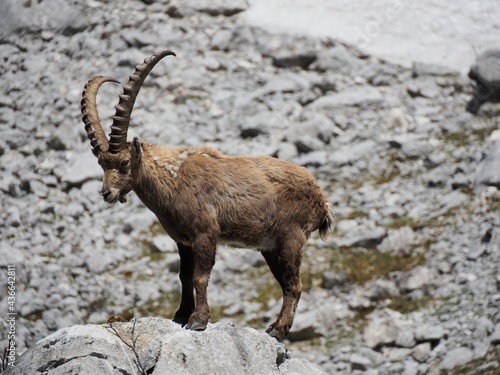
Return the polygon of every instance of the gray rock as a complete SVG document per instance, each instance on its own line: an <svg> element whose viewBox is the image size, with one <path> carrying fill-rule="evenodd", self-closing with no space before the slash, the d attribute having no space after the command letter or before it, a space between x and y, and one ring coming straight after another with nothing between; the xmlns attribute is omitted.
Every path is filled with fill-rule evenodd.
<svg viewBox="0 0 500 375"><path fill-rule="evenodd" d="M67 167L65 171L62 175L62 182L67 184L70 187L79 187L86 182L92 180L98 180L102 179L103 172L97 161L90 152L83 153L85 154L75 156L71 164Z"/></svg>
<svg viewBox="0 0 500 375"><path fill-rule="evenodd" d="M481 105L488 101L495 101L500 99L500 65L499 61L500 57L500 50L488 50L478 56L476 61L472 66L469 72L469 76L475 83L475 89L473 97L468 103L466 109L472 113L476 113L479 109Z"/></svg>
<svg viewBox="0 0 500 375"><path fill-rule="evenodd" d="M419 367L418 363L412 360L408 360L404 361L404 370L402 374L405 375L417 375L419 372Z"/></svg>
<svg viewBox="0 0 500 375"><path fill-rule="evenodd" d="M431 64L420 62L414 62L412 65L412 73L414 77L431 76L439 76L458 77L460 73L456 71L449 68L448 66L436 64Z"/></svg>
<svg viewBox="0 0 500 375"><path fill-rule="evenodd" d="M376 248L383 240L387 236L387 232L385 228L381 227L378 227L372 230L367 230L361 233L354 237L343 241L343 245L351 247Z"/></svg>
<svg viewBox="0 0 500 375"><path fill-rule="evenodd" d="M223 51L227 49L229 45L230 41L232 37L232 31L228 30L221 30L217 32L216 32L212 38L211 45L210 43L210 48L213 50L218 50Z"/></svg>
<svg viewBox="0 0 500 375"><path fill-rule="evenodd" d="M370 359L363 356L357 353L353 353L350 358L351 368L352 371L357 370L365 371L369 369L372 365L372 363Z"/></svg>
<svg viewBox="0 0 500 375"><path fill-rule="evenodd" d="M157 235L152 239L151 243L151 247L153 251L162 252L176 252L177 250L177 246L175 242L170 236L166 235Z"/></svg>
<svg viewBox="0 0 500 375"><path fill-rule="evenodd" d="M262 87L261 92L266 95L270 94L281 93L292 93L304 90L308 87L307 86L308 82L304 80L299 80L296 75L290 75L286 74L285 75L281 75L272 78Z"/></svg>
<svg viewBox="0 0 500 375"><path fill-rule="evenodd" d="M491 344L489 339L485 339L481 340L474 339L472 344L473 350L473 357L476 358L481 358L485 356L487 354Z"/></svg>
<svg viewBox="0 0 500 375"><path fill-rule="evenodd" d="M399 290L396 285L394 281L385 279L378 279L368 285L365 295L372 300L376 301L388 298L393 297L399 296Z"/></svg>
<svg viewBox="0 0 500 375"><path fill-rule="evenodd" d="M183 5L194 9L199 12L208 14L211 16L232 16L248 9L248 4L246 0L237 0L233 1L221 0L184 0L180 3Z"/></svg>
<svg viewBox="0 0 500 375"><path fill-rule="evenodd" d="M244 118L240 124L240 135L244 138L252 138L260 135L269 133L270 123L274 118L276 116L270 112L261 112L251 117Z"/></svg>
<svg viewBox="0 0 500 375"><path fill-rule="evenodd" d="M322 287L325 289L331 289L342 288L348 285L349 280L349 276L347 272L324 272L322 275Z"/></svg>
<svg viewBox="0 0 500 375"><path fill-rule="evenodd" d="M7 217L5 221L5 225L14 227L18 227L22 224L20 211L19 211L18 207L14 206L7 208Z"/></svg>
<svg viewBox="0 0 500 375"><path fill-rule="evenodd" d="M378 366L386 362L387 360L386 356L384 354L369 348L363 347L361 347L358 352L360 355L365 357L369 359L374 366Z"/></svg>
<svg viewBox="0 0 500 375"><path fill-rule="evenodd" d="M272 58L272 62L274 66L281 68L300 67L305 69L312 63L315 61L317 57L315 51L311 50L299 51L282 50L273 54Z"/></svg>
<svg viewBox="0 0 500 375"><path fill-rule="evenodd" d="M320 98L309 105L310 108L317 110L329 111L343 107L355 106L363 108L379 105L383 102L383 97L378 89L370 86L357 86L352 88L347 89L342 92L329 94Z"/></svg>
<svg viewBox="0 0 500 375"><path fill-rule="evenodd" d="M419 326L415 329L415 336L416 340L421 342L426 341L433 342L442 339L444 335L444 331L443 326L439 325L424 324Z"/></svg>
<svg viewBox="0 0 500 375"><path fill-rule="evenodd" d="M424 157L433 151L433 147L426 141L418 141L416 142L407 142L402 145L401 150L404 155L409 158L415 158Z"/></svg>
<svg viewBox="0 0 500 375"><path fill-rule="evenodd" d="M370 299L364 296L353 294L349 294L347 298L348 305L350 309L357 311L365 311L371 307L372 307L372 303L371 303Z"/></svg>
<svg viewBox="0 0 500 375"><path fill-rule="evenodd" d="M500 140L496 140L498 141L494 142L487 155L485 159L482 161L477 170L476 177L476 186L480 185L493 186L500 188L500 168L497 166L500 165Z"/></svg>
<svg viewBox="0 0 500 375"><path fill-rule="evenodd" d="M454 368L465 364L471 361L473 357L473 353L470 349L463 347L453 349L447 352L441 363L439 367L442 370L449 370Z"/></svg>
<svg viewBox="0 0 500 375"><path fill-rule="evenodd" d="M415 336L413 330L411 329L404 329L406 330L401 330L398 335L395 342L395 345L398 346L405 348L413 348L416 344Z"/></svg>
<svg viewBox="0 0 500 375"><path fill-rule="evenodd" d="M280 159L289 161L297 157L298 153L296 146L294 144L287 142L281 142L278 147L277 155L276 156Z"/></svg>
<svg viewBox="0 0 500 375"><path fill-rule="evenodd" d="M376 147L376 143L370 139L366 141L340 148L329 155L329 161L336 166L340 167L348 164L352 164L360 160L365 158L370 159L375 153Z"/></svg>
<svg viewBox="0 0 500 375"><path fill-rule="evenodd" d="M19 358L15 368L7 368L6 375L23 374L33 374L37 372L49 372L56 375L69 373L88 374L106 374L147 372L153 374L187 374L200 373L237 374L290 374L297 373L298 369L304 369L311 374L323 374L305 360L295 361L284 366L290 359L284 346L266 334L247 328L239 329L230 324L209 325L204 333L185 330L179 325L168 320L156 318L142 318L133 323L119 323L99 325L75 326L61 330L41 340Z"/></svg>
<svg viewBox="0 0 500 375"><path fill-rule="evenodd" d="M307 374L318 375L325 374L323 372L304 358L292 358L286 361L278 368L282 374L297 375Z"/></svg>
<svg viewBox="0 0 500 375"><path fill-rule="evenodd" d="M421 363L425 362L429 357L432 349L431 350L431 345L429 342L425 342L416 346L415 347L412 351L411 356L417 361Z"/></svg>
<svg viewBox="0 0 500 375"><path fill-rule="evenodd" d="M403 361L403 360L409 356L412 351L412 350L407 348L389 347L391 348L388 347L384 348L384 356L386 360L390 362L394 362L398 363Z"/></svg>
<svg viewBox="0 0 500 375"><path fill-rule="evenodd" d="M400 228L388 231L388 235L383 240L378 247L379 251L390 253L394 255L409 255L412 246L415 241L415 233L411 227L405 226Z"/></svg>
<svg viewBox="0 0 500 375"><path fill-rule="evenodd" d="M409 271L408 275L405 281L402 283L402 287L406 290L411 291L424 288L434 283L435 281L435 274L432 269L424 266L416 266L413 270Z"/></svg>
<svg viewBox="0 0 500 375"><path fill-rule="evenodd" d="M402 315L389 309L385 309L375 314L371 313L371 319L364 331L363 336L366 345L376 349L384 345L390 345L394 344L399 335L401 327L402 321L401 322Z"/></svg>
<svg viewBox="0 0 500 375"><path fill-rule="evenodd" d="M132 29L125 29L121 34L124 39L129 47L135 47L139 48L150 45L154 45L158 43L158 37L150 32L148 32ZM137 65L137 61L132 64Z"/></svg>
<svg viewBox="0 0 500 375"><path fill-rule="evenodd" d="M496 345L500 344L500 323L497 323L495 327L493 332L489 338L492 344Z"/></svg>
<svg viewBox="0 0 500 375"><path fill-rule="evenodd" d="M296 315L294 320L294 324L287 338L292 341L296 341L305 340L317 337L323 337L328 336L328 332L334 330L338 323L338 321L352 315L348 308L347 304L335 299L326 299L312 309L304 313L299 311Z"/></svg>
<svg viewBox="0 0 500 375"><path fill-rule="evenodd" d="M328 160L328 156L326 152L324 151L315 151L313 152L308 152L310 153L299 155L301 156L294 160L297 164L307 167L318 167L322 166L326 164Z"/></svg>
<svg viewBox="0 0 500 375"><path fill-rule="evenodd" d="M362 65L362 61L352 54L352 52L347 50L345 46L339 44L334 47L322 50L318 54L318 58L311 67L311 69L322 71L328 71L341 74L351 74L354 72L358 72Z"/></svg>
<svg viewBox="0 0 500 375"><path fill-rule="evenodd" d="M85 265L89 271L93 274L100 274L104 272L110 266L115 263L111 256L107 253L102 254L93 254L89 255L85 261Z"/></svg>

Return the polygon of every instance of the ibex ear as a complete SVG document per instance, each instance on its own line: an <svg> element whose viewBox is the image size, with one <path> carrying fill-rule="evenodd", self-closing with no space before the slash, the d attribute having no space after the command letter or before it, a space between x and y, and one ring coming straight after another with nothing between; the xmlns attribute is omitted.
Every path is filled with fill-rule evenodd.
<svg viewBox="0 0 500 375"><path fill-rule="evenodd" d="M132 144L132 148L131 153L132 157L134 160L138 161L141 159L142 155L142 151L141 142L140 140L136 135L133 139Z"/></svg>

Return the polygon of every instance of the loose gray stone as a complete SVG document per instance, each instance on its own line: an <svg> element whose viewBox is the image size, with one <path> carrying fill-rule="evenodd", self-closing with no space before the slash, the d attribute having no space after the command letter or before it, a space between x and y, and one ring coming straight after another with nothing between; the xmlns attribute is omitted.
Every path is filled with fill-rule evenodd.
<svg viewBox="0 0 500 375"><path fill-rule="evenodd" d="M252 138L260 135L269 133L270 122L274 118L274 114L270 112L261 112L249 118L244 118L240 124L240 135L244 138Z"/></svg>
<svg viewBox="0 0 500 375"><path fill-rule="evenodd" d="M497 323L495 327L493 332L490 337L490 339L491 343L496 345L500 344L500 323Z"/></svg>
<svg viewBox="0 0 500 375"><path fill-rule="evenodd" d="M415 240L415 233L411 227L406 226L393 230L389 230L387 237L385 237L378 247L380 251L390 253L394 255L408 255Z"/></svg>
<svg viewBox="0 0 500 375"><path fill-rule="evenodd" d="M416 266L413 270L409 271L407 278L403 283L402 286L404 289L410 291L423 288L428 286L435 282L435 275L433 271L429 268L424 266Z"/></svg>
<svg viewBox="0 0 500 375"><path fill-rule="evenodd" d="M453 349L447 352L440 365L439 368L443 370L449 370L454 368L465 364L471 361L473 357L473 353L470 349L463 347Z"/></svg>
<svg viewBox="0 0 500 375"><path fill-rule="evenodd" d="M415 337L417 341L429 341L431 342L439 340L444 337L444 328L440 325L433 325L425 324L418 326L415 330Z"/></svg>
<svg viewBox="0 0 500 375"><path fill-rule="evenodd" d="M424 343L420 344L415 347L412 352L412 357L417 361L421 363L424 363L428 358L431 352L431 345L428 341Z"/></svg>
<svg viewBox="0 0 500 375"><path fill-rule="evenodd" d="M232 32L229 30L221 30L217 32L216 32L212 39L210 47L213 50L218 50L222 51L227 49L229 45L232 36Z"/></svg>
<svg viewBox="0 0 500 375"><path fill-rule="evenodd" d="M127 31L122 32L122 36L126 42L130 47L135 47L139 48L150 45L154 45L158 43L158 37L150 32L146 32L138 30L130 29L125 30ZM133 63L137 65L137 62Z"/></svg>
<svg viewBox="0 0 500 375"><path fill-rule="evenodd" d="M414 62L412 65L412 73L414 77L429 76L442 76L457 77L460 73L444 65L423 63L424 62Z"/></svg>
<svg viewBox="0 0 500 375"><path fill-rule="evenodd" d="M404 370L402 374L405 375L417 375L419 372L418 363L410 359L411 360L408 360L404 361Z"/></svg>
<svg viewBox="0 0 500 375"><path fill-rule="evenodd" d="M183 5L194 9L199 12L208 14L211 16L217 16L221 15L229 17L242 12L248 9L248 4L246 0L236 0L232 1L222 0L183 0L182 3Z"/></svg>
<svg viewBox="0 0 500 375"><path fill-rule="evenodd" d="M349 276L348 273L344 272L336 273L338 272L324 272L322 275L322 287L325 289L333 289L346 286L349 280Z"/></svg>
<svg viewBox="0 0 500 375"><path fill-rule="evenodd" d="M350 359L351 365L351 369L352 371L357 370L365 371L369 369L372 365L372 363L370 359L356 353L355 353L351 355Z"/></svg>
<svg viewBox="0 0 500 375"><path fill-rule="evenodd" d="M488 101L497 101L500 97L500 65L499 61L500 57L500 50L491 50L488 50L479 55L476 61L472 66L469 72L469 77L476 83L475 90L472 100L467 105L466 109L472 113L476 113L479 109L481 105Z"/></svg>
<svg viewBox="0 0 500 375"><path fill-rule="evenodd" d="M405 329L400 331L395 342L396 346L399 346L405 348L412 348L414 347L416 343L415 336L413 330L409 329Z"/></svg>
<svg viewBox="0 0 500 375"><path fill-rule="evenodd" d="M372 315L371 319L364 331L363 335L366 345L372 348L378 348L384 345L394 344L399 335L401 323L401 314L398 313L389 309L385 309L380 312Z"/></svg>
<svg viewBox="0 0 500 375"><path fill-rule="evenodd" d="M335 45L337 46L320 51L318 58L311 67L311 69L322 71L329 71L333 73L346 74L352 74L352 72L357 72L361 68L362 64L361 60L356 57L342 45Z"/></svg>
<svg viewBox="0 0 500 375"><path fill-rule="evenodd" d="M365 295L372 300L376 301L388 298L393 297L399 296L399 290L396 285L394 281L390 280L382 279L378 279L371 283L367 286L367 290Z"/></svg>
<svg viewBox="0 0 500 375"><path fill-rule="evenodd" d="M157 235L152 239L151 246L153 251L162 252L176 252L177 250L177 246L175 242L170 236L166 235Z"/></svg>
<svg viewBox="0 0 500 375"><path fill-rule="evenodd" d="M492 146L489 151L486 157L479 166L476 175L476 186L480 185L493 186L500 188L500 168L497 166L500 165L500 140L497 140Z"/></svg>
<svg viewBox="0 0 500 375"><path fill-rule="evenodd" d="M297 66L302 68L306 68L315 61L317 57L315 51L309 50L311 51L280 51L276 53L272 56L272 61L274 66L281 68L288 68Z"/></svg>
<svg viewBox="0 0 500 375"><path fill-rule="evenodd" d="M356 106L364 108L369 106L382 104L383 100L383 97L379 90L370 86L363 86L359 87L358 86L342 91L344 92L330 94L320 98L308 106L311 108L317 110L321 110L328 111L343 107Z"/></svg>
<svg viewBox="0 0 500 375"><path fill-rule="evenodd" d="M386 229L382 227L378 227L372 230L367 230L359 234L355 238L347 239L344 246L352 247L375 248L380 244L387 235Z"/></svg>
<svg viewBox="0 0 500 375"><path fill-rule="evenodd" d="M98 180L102 179L103 173L101 168L95 159L90 152L84 154L76 156L70 165L66 169L62 176L62 181L70 187L80 187L84 183L90 180Z"/></svg>

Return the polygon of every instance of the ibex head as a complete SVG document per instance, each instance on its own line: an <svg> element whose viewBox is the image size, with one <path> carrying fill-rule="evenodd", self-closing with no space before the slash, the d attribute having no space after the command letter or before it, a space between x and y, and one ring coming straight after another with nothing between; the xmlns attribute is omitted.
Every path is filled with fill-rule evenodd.
<svg viewBox="0 0 500 375"><path fill-rule="evenodd" d="M108 140L102 127L98 116L96 98L99 87L106 82L120 83L113 78L104 76L97 76L88 81L82 94L81 110L86 131L92 147L93 154L98 158L98 162L104 172L103 184L101 194L107 203L126 202L126 194L133 189L132 172L135 162L140 155L140 141L135 137L132 143L127 142L127 133L131 115L136 98L145 79L156 64L164 57L170 55L176 56L172 51L167 50L155 54L144 60L143 64L136 66L135 72L129 77L129 81L123 85L123 92L120 96L111 127L111 132Z"/></svg>

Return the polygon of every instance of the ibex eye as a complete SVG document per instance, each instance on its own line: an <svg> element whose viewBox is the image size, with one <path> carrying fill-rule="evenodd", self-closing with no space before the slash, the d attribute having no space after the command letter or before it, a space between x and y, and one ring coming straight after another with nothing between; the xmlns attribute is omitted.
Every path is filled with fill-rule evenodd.
<svg viewBox="0 0 500 375"><path fill-rule="evenodd" d="M119 171L123 174L127 174L129 171L129 160L125 160L121 162Z"/></svg>

